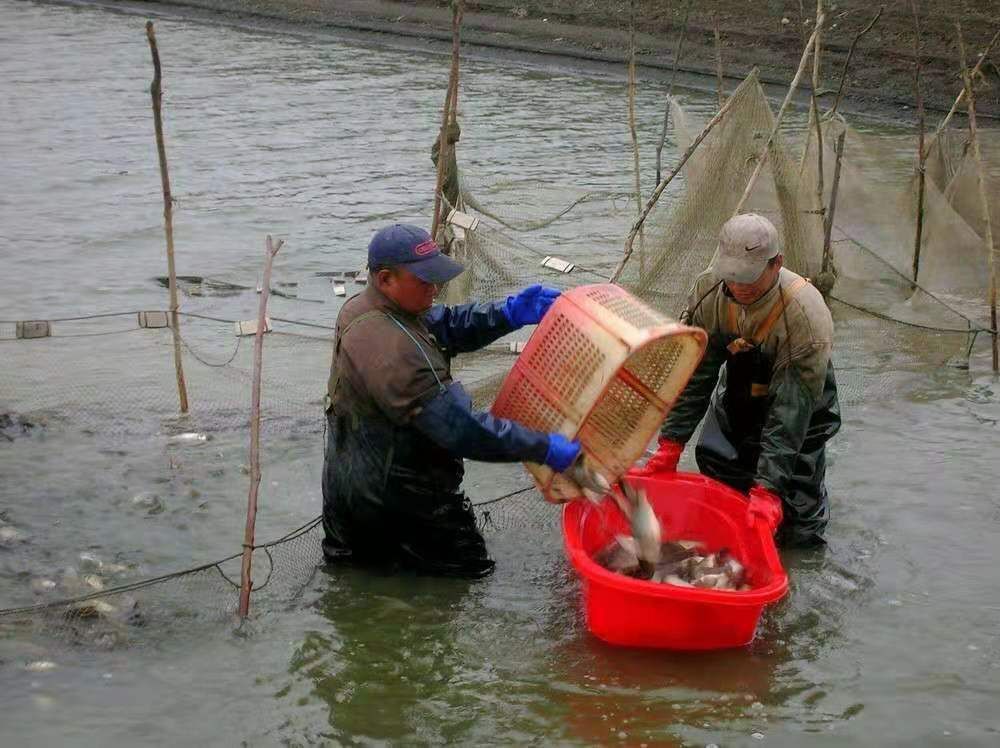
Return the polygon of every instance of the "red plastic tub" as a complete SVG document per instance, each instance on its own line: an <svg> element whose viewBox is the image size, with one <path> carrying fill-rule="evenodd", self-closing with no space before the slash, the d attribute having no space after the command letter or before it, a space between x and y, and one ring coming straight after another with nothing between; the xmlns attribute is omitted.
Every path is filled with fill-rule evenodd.
<svg viewBox="0 0 1000 748"><path fill-rule="evenodd" d="M628 481L645 489L651 505L662 523L664 540L689 539L703 541L710 552L726 547L746 566L747 579L752 589L744 592L688 588L634 579L605 570L592 557L611 542L617 533L629 534L628 522L609 496L599 506L581 499L567 503L563 515L564 544L571 562L581 578L587 627L595 635L610 644L680 650L704 650L743 646L751 641L764 606L781 598L787 592L788 580L777 553L770 525L747 514L747 497L724 485L699 474L676 473L647 478L630 477Z"/></svg>

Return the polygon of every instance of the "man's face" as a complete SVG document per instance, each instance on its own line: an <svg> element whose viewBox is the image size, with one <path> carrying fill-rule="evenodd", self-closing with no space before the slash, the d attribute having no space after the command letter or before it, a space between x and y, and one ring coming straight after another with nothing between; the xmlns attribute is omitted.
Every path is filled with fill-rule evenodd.
<svg viewBox="0 0 1000 748"><path fill-rule="evenodd" d="M725 281L725 285L736 302L742 305L750 305L759 299L772 288L777 278L783 263L783 255L778 255L765 269L758 279L750 283L738 283L730 281Z"/></svg>
<svg viewBox="0 0 1000 748"><path fill-rule="evenodd" d="M419 314L425 312L433 305L435 297L439 290L439 286L422 280L401 266L393 269L381 269L375 275L375 280L377 287L381 293L394 302L404 311L411 314Z"/></svg>

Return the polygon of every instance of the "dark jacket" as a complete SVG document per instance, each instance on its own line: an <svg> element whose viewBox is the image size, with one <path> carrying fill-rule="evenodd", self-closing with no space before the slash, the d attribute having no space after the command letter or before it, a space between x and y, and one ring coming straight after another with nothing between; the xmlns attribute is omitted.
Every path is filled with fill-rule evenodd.
<svg viewBox="0 0 1000 748"><path fill-rule="evenodd" d="M512 331L500 304L470 304L452 307L436 306L420 317L405 313L372 285L347 302L338 317L328 393L330 400L323 488L326 556L398 561L431 573L477 575L492 568L467 501L460 491L464 458L500 461L543 461L548 447L548 436L474 410L461 384L451 379L450 359L458 353L475 350Z"/></svg>

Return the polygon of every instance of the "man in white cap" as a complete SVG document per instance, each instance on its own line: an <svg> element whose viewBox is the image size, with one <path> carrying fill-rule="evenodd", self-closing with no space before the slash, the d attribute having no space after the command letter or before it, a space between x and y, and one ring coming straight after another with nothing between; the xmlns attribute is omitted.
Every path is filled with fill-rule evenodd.
<svg viewBox="0 0 1000 748"><path fill-rule="evenodd" d="M766 217L755 214L740 214L727 221L721 230L715 261L696 281L681 319L710 333L706 354L663 425L658 450L640 471L646 474L675 471L682 450L704 416L706 421L695 454L701 472L749 494L751 511L765 517L776 529L781 544L805 546L822 544L829 513L825 477L825 443L839 430L841 419L831 354L833 322L822 296L806 279L783 267L776 228Z"/></svg>

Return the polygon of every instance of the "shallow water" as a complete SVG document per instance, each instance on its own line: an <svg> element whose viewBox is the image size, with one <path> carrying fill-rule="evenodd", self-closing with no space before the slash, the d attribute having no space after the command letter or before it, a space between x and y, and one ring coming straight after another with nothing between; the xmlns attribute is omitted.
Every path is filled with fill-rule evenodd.
<svg viewBox="0 0 1000 748"><path fill-rule="evenodd" d="M4 745L407 743L468 743L800 745L807 739L833 744L996 744L1000 647L995 624L1000 608L996 434L1000 403L981 350L966 373L887 350L874 368L896 385L883 396L847 411L844 429L831 446L833 517L825 554L785 554L793 590L765 616L757 641L743 650L703 655L628 652L604 646L587 634L579 611L577 584L560 548L556 511L531 495L487 535L498 572L479 583L391 577L356 571L321 571L291 603L261 608L247 635L236 635L226 620L148 621L134 647L65 650L12 637L0 642L0 684ZM265 232L286 238L274 275L323 303L275 297L272 316L330 322L339 305L313 272L360 268L370 232L388 220L424 221L434 185L429 159L447 67L439 54L352 37L280 35L167 19L158 21L180 273L208 276L251 287L257 280ZM0 180L0 320L163 307L162 210L147 90L151 70L140 16L0 0ZM134 566L134 578L187 567L239 550L246 481L246 431L230 427L202 446L170 446L165 436L201 421L174 422L171 397L147 403L115 388L125 375L170 379L168 340L137 333L57 342L1 343L0 384L18 383L34 356L53 356L51 367L79 367L115 410L135 409L137 422L109 442L99 412L0 444L0 510L28 539L0 550L0 607L32 602L31 578L61 573L85 552ZM622 79L614 72L584 75L558 66L503 62L473 54L463 67L461 162L482 184L515 176L620 193L630 188ZM322 428L294 391L285 424L266 434L258 538L272 538L318 514ZM634 206L618 198L531 235L531 245L599 267L619 248ZM268 353L295 371L271 371L274 382L325 382L329 352L321 340L294 345L268 340ZM231 393L204 424L227 422L245 401L245 379L192 374L195 401ZM487 500L526 485L522 468L470 465L467 488L474 501ZM184 309L237 319L254 315L256 294L183 298ZM659 125L659 94L650 87L639 92L640 138L649 144ZM151 514L130 500L143 491L160 495L164 511ZM681 98L692 111L709 112L713 99L689 92ZM53 673L26 673L25 662L56 660Z"/></svg>

